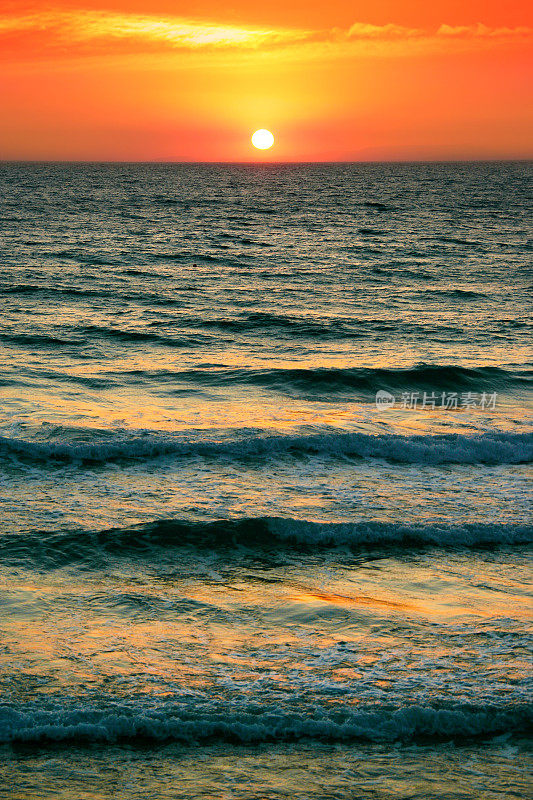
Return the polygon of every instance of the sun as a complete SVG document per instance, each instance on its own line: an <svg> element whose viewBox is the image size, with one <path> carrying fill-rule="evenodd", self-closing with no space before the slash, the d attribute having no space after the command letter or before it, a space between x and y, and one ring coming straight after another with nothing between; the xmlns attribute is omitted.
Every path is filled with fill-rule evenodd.
<svg viewBox="0 0 533 800"><path fill-rule="evenodd" d="M274 138L273 134L269 131L265 129L259 129L252 135L251 139L253 146L261 150L265 150L270 148L274 143Z"/></svg>

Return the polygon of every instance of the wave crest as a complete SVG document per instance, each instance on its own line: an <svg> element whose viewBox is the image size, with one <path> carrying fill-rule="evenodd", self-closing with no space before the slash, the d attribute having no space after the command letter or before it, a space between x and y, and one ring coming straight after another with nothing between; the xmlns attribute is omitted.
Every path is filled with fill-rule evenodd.
<svg viewBox="0 0 533 800"><path fill-rule="evenodd" d="M38 569L57 569L73 563L82 564L85 569L99 569L109 556L119 558L141 557L156 558L184 546L211 550L236 546L281 551L293 548L309 548L348 547L354 549L364 547L435 547L451 549L470 547L525 545L533 543L533 525L469 523L460 525L441 523L420 524L375 522L320 522L277 517L263 517L208 521L203 522L175 519L161 519L128 528L115 528L98 531L77 530L52 532L32 531L15 535L8 534L0 537L0 555L5 565L25 566L32 562Z"/></svg>
<svg viewBox="0 0 533 800"><path fill-rule="evenodd" d="M143 460L170 455L178 457L204 456L208 458L227 457L241 458L253 456L271 458L286 454L312 454L388 460L401 463L450 464L513 464L526 463L533 460L533 433L517 433L489 432L478 435L448 434L432 435L367 434L352 432L336 432L290 435L259 433L227 439L188 438L182 435L140 431L127 434L116 434L103 438L100 434L95 441L79 443L62 439L42 442L0 436L0 451L39 462L60 461L103 463L130 459Z"/></svg>
<svg viewBox="0 0 533 800"><path fill-rule="evenodd" d="M166 702L158 706L136 707L132 704L112 704L104 709L97 706L46 709L0 706L0 742L114 742L123 740L180 741L192 744L213 740L248 743L295 741L306 739L329 741L407 742L419 739L465 739L502 734L523 734L531 730L533 721L532 707L524 705L491 708L466 706L451 709L411 706L392 710L378 706L349 711L334 712L314 709L305 714L285 711L281 708L238 710L204 710Z"/></svg>

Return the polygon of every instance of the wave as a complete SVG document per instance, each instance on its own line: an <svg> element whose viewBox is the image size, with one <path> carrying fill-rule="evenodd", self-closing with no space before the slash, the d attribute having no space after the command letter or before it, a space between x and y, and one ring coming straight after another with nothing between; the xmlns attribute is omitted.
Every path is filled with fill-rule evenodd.
<svg viewBox="0 0 533 800"><path fill-rule="evenodd" d="M14 344L25 346L33 346L46 348L49 347L53 348L62 346L77 347L84 343L77 339L70 339L44 334L14 334L0 333L0 340Z"/></svg>
<svg viewBox="0 0 533 800"><path fill-rule="evenodd" d="M379 212L390 211L395 211L396 209L394 206L377 201L372 201L363 201L362 205L369 208L372 208Z"/></svg>
<svg viewBox="0 0 533 800"><path fill-rule="evenodd" d="M410 278L416 280L426 280L424 281L432 280L434 276L431 274L420 269L397 268L395 266L395 270L397 269L397 273L400 277L405 278ZM388 270L382 270L383 272L388 273Z"/></svg>
<svg viewBox="0 0 533 800"><path fill-rule="evenodd" d="M441 297L445 299L484 299L488 296L483 293L472 290L460 289L441 289L435 288L433 289L427 289L419 293L424 296L437 297Z"/></svg>
<svg viewBox="0 0 533 800"><path fill-rule="evenodd" d="M123 343L141 343L154 344L165 347L183 348L199 346L214 341L211 335L199 332L172 337L144 331L140 331L108 328L104 326L86 326L78 328L73 328L68 331L80 338L69 338L45 334L5 333L0 333L0 340L25 347L30 346L42 348L76 347L81 348L87 346L89 340L98 337L110 338ZM68 378L76 382L83 382L85 377L72 375Z"/></svg>
<svg viewBox="0 0 533 800"><path fill-rule="evenodd" d="M176 377L210 385L225 385L229 383L251 384L276 390L321 393L358 392L367 395L384 388L391 391L425 389L429 392L434 391L471 389L476 391L489 390L527 386L531 383L533 373L527 370L510 371L497 367L468 368L452 365L438 365L420 364L411 368L397 369L375 368L284 368L256 370L247 369L229 370L192 370L176 373Z"/></svg>
<svg viewBox="0 0 533 800"><path fill-rule="evenodd" d="M4 565L34 567L39 570L57 569L74 564L83 565L84 569L99 569L112 556L116 558L162 557L182 547L210 550L236 546L248 549L285 551L347 547L353 550L360 548L395 548L434 547L453 550L469 548L527 545L533 543L533 525L469 523L460 525L443 523L421 524L374 522L319 522L277 517L260 517L200 522L176 519L161 519L127 528L115 528L97 531L78 530L51 532L35 531L0 536L0 555Z"/></svg>
<svg viewBox="0 0 533 800"><path fill-rule="evenodd" d="M357 392L362 396L373 395L379 388L394 391L425 389L428 393L441 391L470 389L478 392L525 387L532 383L533 372L526 370L509 371L498 367L469 368L450 365L436 365L420 364L412 368L399 369L373 368L280 368L255 370L251 369L196 369L175 372L175 378L211 386L239 383L264 387L277 391L325 394L352 393ZM320 332L320 327L304 323L299 331L304 334Z"/></svg>
<svg viewBox="0 0 533 800"><path fill-rule="evenodd" d="M71 287L57 287L28 284L14 284L0 289L0 295L23 294L36 294L57 295L69 297L104 297L102 298L117 296L110 291L91 289L82 289Z"/></svg>
<svg viewBox="0 0 533 800"><path fill-rule="evenodd" d="M355 338L365 334L359 329L363 324L356 321L338 319L326 320L314 320L308 317L301 317L259 312L252 312L243 317L199 320L197 324L202 327L226 330L239 333L274 331L278 333L286 333L292 336L335 338Z"/></svg>
<svg viewBox="0 0 533 800"><path fill-rule="evenodd" d="M175 307L181 305L179 299L160 293L136 291L115 291L107 289L82 289L71 287L56 287L26 284L21 284L0 288L0 296L7 295L32 294L42 295L46 297L71 298L88 298L106 300L134 301L144 305L169 306ZM130 270L130 274L149 275L138 270ZM162 276L156 275L158 279Z"/></svg>
<svg viewBox="0 0 533 800"><path fill-rule="evenodd" d="M475 241L463 238L440 235L434 235L427 237L421 237L421 241L433 241L465 247L469 247L476 248L485 246L483 242L474 240Z"/></svg>
<svg viewBox="0 0 533 800"><path fill-rule="evenodd" d="M180 435L141 431L104 438L99 430L97 440L88 442L64 441L33 441L0 436L0 451L38 462L45 463L53 460L104 463L131 459L142 460L171 455L179 457L272 457L303 454L382 459L402 463L420 463L436 465L449 463L464 464L512 464L527 463L533 460L533 433L513 433L493 432L476 435L449 434L433 435L413 435L346 433L341 432L300 435L277 435L260 433L228 439L186 438Z"/></svg>
<svg viewBox="0 0 533 800"><path fill-rule="evenodd" d="M263 312L252 312L239 317L217 318L181 318L181 324L193 327L221 330L228 330L235 333L250 333L273 334L280 336L285 334L291 337L338 339L349 339L362 337L385 331L401 331L402 334L419 332L430 336L435 334L435 326L409 322L396 318L385 319L331 318L314 318ZM441 325L437 332L448 331L458 335L462 333L461 328ZM373 272L386 272L377 268Z"/></svg>
<svg viewBox="0 0 533 800"><path fill-rule="evenodd" d="M206 708L170 701L139 705L123 702L110 703L103 707L93 704L80 704L76 707L66 707L56 703L47 709L45 700L40 707L0 705L0 742L68 743L117 742L126 740L165 741L173 740L193 744L216 740L239 743L283 742L307 739L329 741L406 742L420 740L468 739L506 734L523 735L531 731L533 720L532 706L521 704L505 706L460 706L449 708L410 706L393 709L378 706L340 711L312 708L306 713L286 711L282 707L251 705L247 708L226 709Z"/></svg>
<svg viewBox="0 0 533 800"><path fill-rule="evenodd" d="M442 393L446 391L460 392L470 390L477 393L509 392L523 390L532 384L533 371L525 369L511 371L497 367L470 368L455 366L420 364L414 367L401 369L371 368L277 368L268 369L230 368L222 365L206 365L184 370L147 370L144 377L151 385L154 379L197 387L255 386L288 395L326 400L347 394L354 400L374 399L377 390L384 389L394 393L418 391L421 403L422 392L433 393L437 408L442 404ZM177 348L198 346L212 342L212 335L199 331L172 336L152 331L125 330L93 325L77 329L85 340L63 339L58 337L0 334L7 341L45 346L80 344L87 341L87 336L111 338L119 342L134 342ZM138 369L134 374L142 381L143 371ZM461 409L461 397L457 407Z"/></svg>
<svg viewBox="0 0 533 800"><path fill-rule="evenodd" d="M79 328L80 332L87 335L109 338L124 342L138 342L153 343L161 346L170 347L185 347L193 344L204 343L205 339L201 334L187 335L176 337L172 337L144 331L116 328L100 325L90 325Z"/></svg>

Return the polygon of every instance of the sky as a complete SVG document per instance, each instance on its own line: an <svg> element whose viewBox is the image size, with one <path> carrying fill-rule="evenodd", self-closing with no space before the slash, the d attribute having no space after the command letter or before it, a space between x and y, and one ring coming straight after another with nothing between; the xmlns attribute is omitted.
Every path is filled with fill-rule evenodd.
<svg viewBox="0 0 533 800"><path fill-rule="evenodd" d="M270 0L266 2L198 0L50 0L46 2L4 2L0 6L0 159L33 160L188 161L340 161L531 158L533 125L532 80L533 4L516 0L432 0ZM276 136L271 150L255 151L249 138L257 128L267 128Z"/></svg>

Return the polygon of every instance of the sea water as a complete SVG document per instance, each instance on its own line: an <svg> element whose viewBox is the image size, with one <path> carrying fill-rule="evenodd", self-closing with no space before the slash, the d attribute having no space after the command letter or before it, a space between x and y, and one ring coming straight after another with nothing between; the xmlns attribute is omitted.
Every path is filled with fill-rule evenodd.
<svg viewBox="0 0 533 800"><path fill-rule="evenodd" d="M0 444L0 796L11 800L141 798L524 798L530 792L528 735L531 731L531 512L527 484L533 452L531 385L530 163L328 165L0 164L1 367Z"/></svg>

